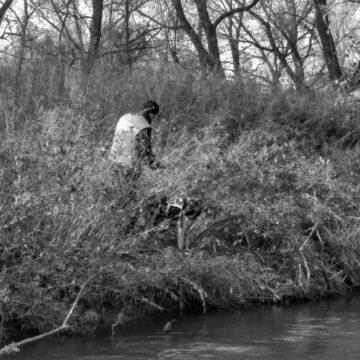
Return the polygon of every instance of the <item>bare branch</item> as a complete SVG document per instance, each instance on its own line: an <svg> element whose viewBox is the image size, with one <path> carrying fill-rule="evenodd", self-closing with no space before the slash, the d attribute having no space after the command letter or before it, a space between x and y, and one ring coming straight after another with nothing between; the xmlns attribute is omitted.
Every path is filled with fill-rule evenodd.
<svg viewBox="0 0 360 360"><path fill-rule="evenodd" d="M61 326L58 327L52 330L42 334L29 338L23 340L16 343L12 343L3 347L0 351L0 356L6 354L18 352L20 347L26 344L41 340L45 338L60 332L70 327L68 323L75 309L78 304L87 284L96 276L93 275L83 283L78 293L76 298L71 307Z"/></svg>
<svg viewBox="0 0 360 360"><path fill-rule="evenodd" d="M0 11L0 25L2 21L4 16L5 16L6 11L7 11L13 2L15 0L5 0L5 3L1 6Z"/></svg>
<svg viewBox="0 0 360 360"><path fill-rule="evenodd" d="M244 12L249 10L253 8L260 0L253 0L250 4L235 8L226 12L219 16L213 24L214 27L217 27L224 19L237 13Z"/></svg>
<svg viewBox="0 0 360 360"><path fill-rule="evenodd" d="M156 20L154 16L151 16L147 14L140 10L136 10L137 13L143 17L146 18L152 22L153 22L161 27L161 28L166 29L173 30L177 30L181 28L179 25L174 25L170 26L164 23L157 20Z"/></svg>

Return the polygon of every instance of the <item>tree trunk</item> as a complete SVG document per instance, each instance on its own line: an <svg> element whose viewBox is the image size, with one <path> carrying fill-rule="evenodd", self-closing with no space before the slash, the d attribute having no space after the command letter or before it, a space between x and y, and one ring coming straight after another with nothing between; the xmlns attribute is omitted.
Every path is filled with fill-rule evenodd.
<svg viewBox="0 0 360 360"><path fill-rule="evenodd" d="M210 70L214 73L215 73L221 76L221 77L225 77L224 71L222 65L220 57L220 53L218 41L216 32L216 28L212 27L211 27L206 35L207 37L208 47L212 61L211 62L211 66Z"/></svg>
<svg viewBox="0 0 360 360"><path fill-rule="evenodd" d="M130 44L130 37L131 33L130 32L130 13L131 15L130 8L130 0L126 0L125 3L125 11L124 15L125 27L125 38L126 58L126 62L128 66L130 73L132 72L132 60Z"/></svg>
<svg viewBox="0 0 360 360"><path fill-rule="evenodd" d="M335 80L341 78L342 74L341 68L339 64L334 41L330 30L328 16L325 11L327 5L326 0L314 0L316 15L316 25L319 35L323 50L324 57L328 71L328 73L330 80Z"/></svg>
<svg viewBox="0 0 360 360"><path fill-rule="evenodd" d="M212 61L210 55L203 45L200 37L192 27L187 19L182 6L181 0L171 0L177 14L177 16L184 30L189 37L196 50L197 51L200 65L205 67L210 64L211 66Z"/></svg>
<svg viewBox="0 0 360 360"><path fill-rule="evenodd" d="M21 84L21 72L25 54L26 38L28 25L30 16L29 16L27 0L24 0L23 4L24 6L24 13L23 20L21 25L21 29L20 46L17 56L17 64L15 76L15 103L18 104L20 103L20 92L22 87Z"/></svg>
<svg viewBox="0 0 360 360"><path fill-rule="evenodd" d="M218 41L216 31L216 26L213 25L210 18L207 8L206 0L194 0L197 8L201 25L204 30L207 42L209 55L208 67L209 66L211 72L216 73L223 77L225 77L220 58L220 53Z"/></svg>
<svg viewBox="0 0 360 360"><path fill-rule="evenodd" d="M170 51L172 58L175 63L179 64L180 62L178 55L177 45L178 25L178 19L177 16L175 21L174 38L174 43L172 48L170 45Z"/></svg>
<svg viewBox="0 0 360 360"><path fill-rule="evenodd" d="M239 45L240 35L243 24L243 13L240 13L240 17L237 19L238 18L233 19L233 15L229 17L229 23L227 27L229 39L229 45L231 52L234 70L234 73L235 77L238 77L240 73L240 54ZM234 31L235 29L235 33L234 35Z"/></svg>
<svg viewBox="0 0 360 360"><path fill-rule="evenodd" d="M356 88L360 86L360 61L359 61L355 70L350 80L350 86L352 89Z"/></svg>
<svg viewBox="0 0 360 360"><path fill-rule="evenodd" d="M4 17L6 12L9 8L13 2L15 0L5 0L4 4L0 7L0 25Z"/></svg>
<svg viewBox="0 0 360 360"><path fill-rule="evenodd" d="M231 52L234 69L234 73L237 77L240 71L240 54L238 45L238 41L232 38L229 39L229 44Z"/></svg>
<svg viewBox="0 0 360 360"><path fill-rule="evenodd" d="M82 65L82 87L86 92L87 83L96 59L100 42L101 34L102 17L103 9L103 0L92 0L92 6L93 10L91 22L90 27L90 37L88 50L85 58Z"/></svg>

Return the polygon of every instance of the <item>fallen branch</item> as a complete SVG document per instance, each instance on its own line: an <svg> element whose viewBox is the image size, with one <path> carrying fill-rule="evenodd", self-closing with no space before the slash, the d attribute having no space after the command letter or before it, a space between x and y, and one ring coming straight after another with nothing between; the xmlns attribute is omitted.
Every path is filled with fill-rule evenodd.
<svg viewBox="0 0 360 360"><path fill-rule="evenodd" d="M302 260L304 269L305 269L306 275L307 284L307 288L309 288L311 275L309 267L304 255L303 254L300 249L300 251L299 252Z"/></svg>
<svg viewBox="0 0 360 360"><path fill-rule="evenodd" d="M127 308L125 306L118 315L116 320L114 324L113 322L111 329L112 329L112 334L111 338L113 338L115 335L115 328L119 325L123 325L127 320L128 322L128 315L127 317L126 312Z"/></svg>
<svg viewBox="0 0 360 360"><path fill-rule="evenodd" d="M26 344L38 341L67 329L70 328L69 321L75 309L78 304L87 284L96 276L93 275L81 285L81 287L74 302L73 303L62 324L62 325L52 330L36 336L22 340L18 342L9 344L0 349L0 356L7 354L15 353L20 351L20 347Z"/></svg>
<svg viewBox="0 0 360 360"><path fill-rule="evenodd" d="M318 223L316 223L312 228L312 229L309 235L305 241L300 247L300 249L299 247L300 253L304 248L308 242L311 238L315 231L316 232L318 236L318 232L317 229Z"/></svg>
<svg viewBox="0 0 360 360"><path fill-rule="evenodd" d="M317 228L316 229L316 234L320 243L321 247L321 254L323 258L324 256L324 241L323 241Z"/></svg>
<svg viewBox="0 0 360 360"><path fill-rule="evenodd" d="M151 301L144 297L139 297L141 298L135 298L143 302L144 303L145 303L152 307L161 312L164 311L170 311L170 310L159 305Z"/></svg>
<svg viewBox="0 0 360 360"><path fill-rule="evenodd" d="M337 272L331 276L329 280L331 281L332 280L337 277L343 273L343 270L341 270Z"/></svg>

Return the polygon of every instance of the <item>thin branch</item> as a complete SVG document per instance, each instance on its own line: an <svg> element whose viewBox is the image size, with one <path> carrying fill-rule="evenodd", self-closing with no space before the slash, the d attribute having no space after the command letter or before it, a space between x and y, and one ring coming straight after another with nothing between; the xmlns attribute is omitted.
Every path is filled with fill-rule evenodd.
<svg viewBox="0 0 360 360"><path fill-rule="evenodd" d="M83 283L78 293L76 298L71 307L61 326L49 331L39 335L25 339L21 341L14 343L9 344L0 349L0 356L20 351L20 347L26 344L41 340L45 338L60 332L70 327L68 323L75 309L78 304L81 297L82 296L86 286L96 275L93 275Z"/></svg>
<svg viewBox="0 0 360 360"><path fill-rule="evenodd" d="M87 280L83 283L77 296L64 321L62 325L63 328L67 328L69 326L68 324L69 320L73 313L84 291L86 286L95 276L96 275L93 275Z"/></svg>
<svg viewBox="0 0 360 360"><path fill-rule="evenodd" d="M164 29L173 30L184 29L184 28L178 25L173 25L171 26L164 23L155 19L154 16L151 16L147 14L140 10L136 10L137 13L143 17L146 18L152 22L153 22L158 25L162 28Z"/></svg>
<svg viewBox="0 0 360 360"><path fill-rule="evenodd" d="M314 233L318 231L317 230L318 223L316 223L312 228L312 229L309 235L302 245L301 245L299 249L300 251L301 252L309 241Z"/></svg>
<svg viewBox="0 0 360 360"><path fill-rule="evenodd" d="M226 18L240 12L244 12L249 10L253 8L260 0L253 0L250 4L240 7L235 8L226 12L219 16L213 24L214 27L216 27Z"/></svg>

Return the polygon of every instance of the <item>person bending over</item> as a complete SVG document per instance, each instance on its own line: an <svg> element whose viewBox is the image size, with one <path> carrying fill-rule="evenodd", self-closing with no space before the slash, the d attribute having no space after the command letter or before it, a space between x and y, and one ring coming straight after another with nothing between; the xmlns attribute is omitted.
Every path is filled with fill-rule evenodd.
<svg viewBox="0 0 360 360"><path fill-rule="evenodd" d="M141 164L144 163L152 169L156 169L160 166L159 162L155 160L155 156L152 150L151 134L152 132L152 122L159 111L159 106L155 101L149 100L143 106L143 110L138 113L128 113L122 116L117 123L114 138L110 149L109 158L112 162L124 168L128 173L132 173L133 177L139 177L141 169Z"/></svg>

